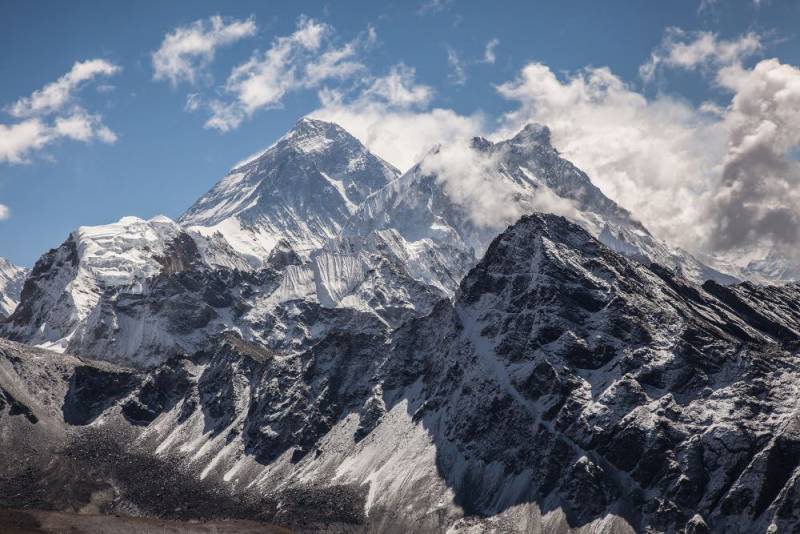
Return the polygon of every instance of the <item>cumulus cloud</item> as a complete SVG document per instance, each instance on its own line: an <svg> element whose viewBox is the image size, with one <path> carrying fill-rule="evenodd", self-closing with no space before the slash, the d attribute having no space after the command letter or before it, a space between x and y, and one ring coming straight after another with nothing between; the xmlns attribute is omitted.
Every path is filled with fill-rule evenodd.
<svg viewBox="0 0 800 534"><path fill-rule="evenodd" d="M359 139L372 151L404 171L417 162L434 147L444 140L467 139L480 133L485 125L482 115L462 116L451 110L429 107L434 93L432 87L416 82L414 68L400 64L392 67L386 76L372 79L367 86L355 95L344 94L339 91L328 89L320 91L321 107L312 113L313 117L338 123Z"/></svg>
<svg viewBox="0 0 800 534"><path fill-rule="evenodd" d="M751 32L732 40L723 40L715 33L703 31L697 32L690 32L673 27L667 30L660 46L652 52L649 61L640 66L639 72L641 77L646 81L652 81L660 67L666 67L690 70L714 68L736 64L760 51L763 47L761 35Z"/></svg>
<svg viewBox="0 0 800 534"><path fill-rule="evenodd" d="M11 212L9 207L3 204L0 204L0 221L9 219L11 215Z"/></svg>
<svg viewBox="0 0 800 534"><path fill-rule="evenodd" d="M21 98L5 109L10 115L22 119L18 122L9 124L0 124L0 162L15 164L27 163L31 154L60 139L70 139L86 143L96 140L106 143L114 143L118 137L103 123L100 115L90 113L74 102L76 94L84 84L99 76L109 76L118 73L120 68L104 60L94 59L75 63L69 72L53 82L34 92L29 96Z"/></svg>
<svg viewBox="0 0 800 534"><path fill-rule="evenodd" d="M332 44L333 27L306 17L300 17L297 28L292 34L275 39L271 47L265 53L256 53L246 62L235 67L226 81L224 92L228 98L212 100L209 104L213 116L206 123L207 127L227 131L238 127L244 119L250 116L258 110L279 107L285 95L296 90L318 88L323 82L350 78L365 68L357 58L359 49L372 43L376 39L374 28L369 28L366 33L339 47Z"/></svg>
<svg viewBox="0 0 800 534"><path fill-rule="evenodd" d="M60 139L69 139L86 143L96 140L110 144L114 143L117 139L116 134L103 124L100 116L91 114L81 109L75 109L69 114L55 118L50 124L38 118L29 119L10 125L0 124L0 162L15 164L28 163L30 154Z"/></svg>
<svg viewBox="0 0 800 534"><path fill-rule="evenodd" d="M722 162L721 183L713 202L714 225L713 242L716 247L724 250L752 246L762 246L766 243L779 248L794 251L800 238L800 163L792 155L800 145L800 68L780 63L776 58L759 62L752 70L733 67L721 72L719 78L726 88L735 93L723 121L728 134L727 150ZM794 257L800 256L797 252L793 252Z"/></svg>
<svg viewBox="0 0 800 534"><path fill-rule="evenodd" d="M698 106L662 94L649 99L631 87L606 68L590 68L559 79L547 66L534 63L525 67L516 79L498 86L499 94L520 104L516 110L506 115L498 136L507 136L529 121L540 122L551 127L554 145L581 168L605 193L638 216L657 236L695 252L719 255L735 253L737 257L779 251L783 256L800 257L796 251L800 236L800 162L796 156L800 143L800 69L769 58L748 69L736 62L718 67L714 82L733 96L726 107L708 101Z"/></svg>
<svg viewBox="0 0 800 534"><path fill-rule="evenodd" d="M119 72L121 68L102 59L93 59L81 62L76 62L68 73L62 76L57 80L33 92L30 96L21 98L6 109L10 115L19 118L48 114L57 112L69 104L72 100L75 92L85 83L99 76L109 76Z"/></svg>
<svg viewBox="0 0 800 534"><path fill-rule="evenodd" d="M227 20L219 16L213 16L206 20L198 20L186 26L179 27L166 35L159 49L152 54L152 61L155 80L168 80L174 88L182 81L195 83L200 71L213 60L216 49L222 46L233 43L247 37L254 35L257 29L255 22L252 18L244 20Z"/></svg>

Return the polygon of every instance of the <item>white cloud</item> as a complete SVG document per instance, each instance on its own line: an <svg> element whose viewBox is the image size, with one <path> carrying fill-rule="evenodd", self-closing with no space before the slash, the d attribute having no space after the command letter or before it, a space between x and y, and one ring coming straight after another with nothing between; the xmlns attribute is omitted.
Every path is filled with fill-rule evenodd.
<svg viewBox="0 0 800 534"><path fill-rule="evenodd" d="M109 128L104 125L99 115L90 113L80 106L74 103L75 95L82 85L99 76L108 76L119 72L120 68L102 59L95 59L75 63L71 70L57 80L33 92L30 96L21 98L7 108L8 114L24 119L16 123L8 124L0 124L0 162L14 164L27 163L31 154L60 139L69 139L86 143L97 139L107 144L115 142L117 137Z"/></svg>
<svg viewBox="0 0 800 534"><path fill-rule="evenodd" d="M338 91L327 89L320 92L321 108L310 114L317 118L334 122L345 128L360 140L372 151L404 171L417 162L434 147L443 141L466 140L481 133L484 127L483 115L462 116L451 110L428 107L433 96L433 90L427 86L416 82L414 69L401 64L391 68L387 76L372 80L356 97L350 98Z"/></svg>
<svg viewBox="0 0 800 534"><path fill-rule="evenodd" d="M649 99L631 88L606 68L588 69L560 80L546 65L530 64L523 69L518 78L497 87L501 95L519 103L518 109L507 115L498 136L507 136L529 120L549 125L555 146L569 159L586 171L597 186L643 221L657 236L695 252L713 254L778 252L798 259L797 246L800 238L800 162L794 157L800 144L800 69L772 59L761 61L750 70L737 63L720 67L714 81L733 95L728 107L706 101L696 108L686 102L662 95Z"/></svg>
<svg viewBox="0 0 800 534"><path fill-rule="evenodd" d="M773 59L760 61L752 70L733 67L724 70L717 78L725 87L735 93L723 121L728 134L727 152L722 162L722 183L714 198L713 208L714 222L713 245L724 250L769 244L796 258L800 256L796 251L800 233L800 163L791 156L800 146L800 69Z"/></svg>
<svg viewBox="0 0 800 534"><path fill-rule="evenodd" d="M457 85L465 85L467 78L465 67L458 54L454 48L447 46L447 60L450 71L448 76L451 82Z"/></svg>
<svg viewBox="0 0 800 534"><path fill-rule="evenodd" d="M415 69L401 63L391 67L388 75L374 79L361 95L361 99L382 101L390 106L402 108L427 105L433 97L434 91L430 86L415 83Z"/></svg>
<svg viewBox="0 0 800 534"><path fill-rule="evenodd" d="M10 208L6 205L2 204L0 204L0 221L9 219L11 216L11 212Z"/></svg>
<svg viewBox="0 0 800 534"><path fill-rule="evenodd" d="M37 118L27 119L19 123L8 125L0 124L0 162L15 164L27 163L31 153L41 149L50 144L61 139L70 139L86 143L96 140L109 144L115 143L117 136L103 124L99 116L90 114L80 108L76 108L69 114L55 118L52 124L48 124Z"/></svg>
<svg viewBox="0 0 800 534"><path fill-rule="evenodd" d="M678 68L688 70L694 70L700 68L717 68L740 63L744 59L760 51L763 47L760 36L752 31L734 40L722 40L714 33L704 31L698 32L688 32L679 28L667 28L661 44L652 54L648 62L640 66L639 73L644 80L649 81L653 79L660 67Z"/></svg>
<svg viewBox="0 0 800 534"><path fill-rule="evenodd" d="M516 221L524 214L522 205L514 199L518 191L512 182L501 177L498 165L502 155L498 154L491 156L471 148L469 142L464 139L450 140L446 143L424 157L420 163L420 168L423 173L436 176L437 181L442 185L445 192L452 201L461 206L476 225L498 230Z"/></svg>
<svg viewBox="0 0 800 534"><path fill-rule="evenodd" d="M230 44L255 34L257 29L255 22L252 18L244 20L226 20L219 16L213 16L206 20L198 20L186 26L179 27L166 35L159 49L151 55L154 71L154 80L168 80L174 87L183 80L194 84L200 71L213 60L216 49L224 45Z"/></svg>
<svg viewBox="0 0 800 534"><path fill-rule="evenodd" d="M489 64L494 64L496 60L496 55L495 50L500 42L498 38L494 38L488 41L485 48L483 62Z"/></svg>
<svg viewBox="0 0 800 534"><path fill-rule="evenodd" d="M331 43L333 27L306 17L300 17L297 28L291 35L277 38L266 52L254 54L249 60L233 69L225 84L224 92L231 97L227 100L217 99L208 103L213 115L206 123L206 127L227 131L238 127L243 120L259 110L279 107L285 95L293 91L316 88L326 81L347 79L364 70L364 65L356 58L361 48L375 42L376 36L374 28L369 27L366 33L338 48Z"/></svg>
<svg viewBox="0 0 800 534"><path fill-rule="evenodd" d="M0 124L0 162L17 163L22 163L26 161L26 157L29 152L40 149L50 141L50 137L48 134L48 128L38 119L29 119L19 123L8 125Z"/></svg>
<svg viewBox="0 0 800 534"><path fill-rule="evenodd" d="M75 93L83 83L89 81L98 76L108 76L118 73L121 68L101 59L92 59L81 62L76 62L68 73L62 76L57 80L34 92L31 96L20 98L6 110L13 116L19 118L44 115L57 112L71 102Z"/></svg>
<svg viewBox="0 0 800 534"><path fill-rule="evenodd" d="M609 196L631 211L657 235L673 243L692 249L707 239L711 229L706 219L707 209L718 181L714 171L724 153L725 137L723 128L715 117L697 111L686 103L663 96L650 100L636 92L606 68L587 69L561 81L547 66L534 63L525 67L517 79L498 86L501 96L519 102L519 108L505 117L504 127L496 135L507 138L528 122L538 122L550 126L554 144L566 157L588 173L591 180Z"/></svg>

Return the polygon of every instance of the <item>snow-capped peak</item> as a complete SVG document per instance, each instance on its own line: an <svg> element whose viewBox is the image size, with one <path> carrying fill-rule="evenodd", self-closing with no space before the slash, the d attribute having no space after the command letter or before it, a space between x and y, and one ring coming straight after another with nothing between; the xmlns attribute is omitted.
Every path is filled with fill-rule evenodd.
<svg viewBox="0 0 800 534"><path fill-rule="evenodd" d="M535 144L547 147L551 147L551 133L549 127L536 123L529 123L518 133L510 140L510 144L521 145L528 145Z"/></svg>
<svg viewBox="0 0 800 534"><path fill-rule="evenodd" d="M328 239L336 236L344 223L365 198L399 176L399 171L367 150L358 140L336 124L305 117L290 131L264 152L235 168L187 211L179 220L181 224L205 235L219 232L240 253L247 257L256 266L262 265L279 239L284 239L301 255L319 247Z"/></svg>

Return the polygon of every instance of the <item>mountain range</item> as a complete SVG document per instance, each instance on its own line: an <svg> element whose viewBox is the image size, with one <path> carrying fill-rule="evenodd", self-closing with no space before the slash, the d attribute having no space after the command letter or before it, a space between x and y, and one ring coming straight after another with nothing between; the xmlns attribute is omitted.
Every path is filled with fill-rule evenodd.
<svg viewBox="0 0 800 534"><path fill-rule="evenodd" d="M0 444L9 453L0 473L0 505L185 519L258 519L304 531L451 532L744 532L798 529L800 438L795 412L800 316L798 285L764 286L738 280L659 240L553 148L547 127L529 124L512 139L437 146L403 174L335 124L304 118L272 147L237 166L178 219L126 217L114 224L78 228L26 272L0 262L0 282L7 316L0 327Z"/></svg>

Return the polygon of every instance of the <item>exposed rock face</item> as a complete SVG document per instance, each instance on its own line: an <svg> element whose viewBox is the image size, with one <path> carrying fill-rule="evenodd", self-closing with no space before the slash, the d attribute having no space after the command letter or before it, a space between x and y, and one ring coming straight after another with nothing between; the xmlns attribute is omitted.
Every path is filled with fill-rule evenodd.
<svg viewBox="0 0 800 534"><path fill-rule="evenodd" d="M281 309L295 320L283 346L255 343L233 333L220 334L207 349L172 358L152 370L134 372L1 342L0 386L39 421L34 423L20 411L0 411L1 439L14 441L44 430L55 436L89 436L97 430L114 437L114 446L151 462L172 462L163 477L153 470L150 487L124 482L131 472L114 471L117 502L131 502L146 512L174 516L151 497L165 480L197 489L191 502L209 504L206 489L218 497L222 516L241 517L255 499L263 519L297 526L298 516L308 519L308 531L327 521L357 529L386 532L463 530L516 532L574 530L617 532L764 532L774 524L779 532L799 529L800 431L796 419L798 330L797 287L696 285L657 265L647 266L615 253L574 223L557 216L531 215L498 236L459 286L454 300L440 299L426 315L407 317L392 331L374 313L293 300ZM69 480L98 479L109 474L102 468L92 472L73 470ZM63 506L34 480L19 486L39 491L51 506ZM44 470L33 456L3 476L13 480L25 463ZM101 450L83 438L83 455ZM292 265L292 254L279 254L274 261ZM305 325L323 325L323 329L298 335ZM53 481L48 467L36 480Z"/></svg>

